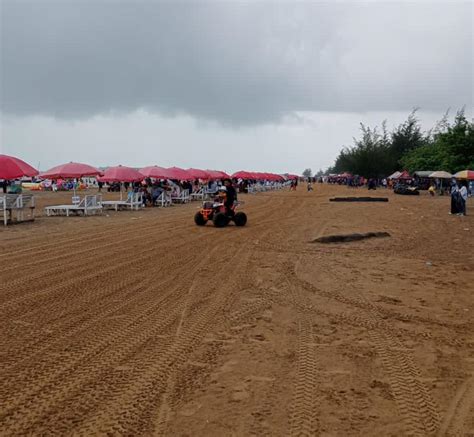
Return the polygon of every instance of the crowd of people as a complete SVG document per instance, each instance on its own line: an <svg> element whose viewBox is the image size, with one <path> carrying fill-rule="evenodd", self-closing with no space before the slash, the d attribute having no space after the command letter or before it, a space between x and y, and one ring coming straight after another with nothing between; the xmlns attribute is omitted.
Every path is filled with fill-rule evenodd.
<svg viewBox="0 0 474 437"><path fill-rule="evenodd" d="M460 180L452 179L451 182L443 185L442 181L438 179L416 178L399 180L387 178L376 179L372 178L367 179L357 176L324 176L320 177L312 177L306 178L307 188L308 192L313 191L313 183L324 183L340 185L356 188L361 187L365 187L369 190L374 190L378 188L394 189L401 184L411 189L427 189L430 195L433 196L437 193L442 195L447 193L451 195L451 205L450 214L463 215L467 215L467 200L469 196L474 196L474 181ZM290 190L295 190L297 185L297 180L291 183Z"/></svg>
<svg viewBox="0 0 474 437"><path fill-rule="evenodd" d="M154 179L146 178L144 181L131 183L126 182L122 184L118 183L112 183L105 185L99 182L98 187L99 192L105 189L109 192L119 192L122 188L128 193L142 193L143 206L157 206L159 200L164 192L170 197L178 197L186 190L188 195L204 191L210 196L217 196L225 191L227 198L235 200L237 191L247 193L249 185L251 185L253 181L239 179L237 180L226 179L203 181L197 179L193 181L184 181L164 179Z"/></svg>

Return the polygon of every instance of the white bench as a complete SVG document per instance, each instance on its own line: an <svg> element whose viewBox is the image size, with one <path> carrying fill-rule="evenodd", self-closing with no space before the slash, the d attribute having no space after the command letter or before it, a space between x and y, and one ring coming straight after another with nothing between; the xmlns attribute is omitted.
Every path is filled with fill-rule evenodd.
<svg viewBox="0 0 474 437"><path fill-rule="evenodd" d="M201 188L201 189L192 193L191 192L190 199L193 200L204 200L205 192L204 194L204 189Z"/></svg>
<svg viewBox="0 0 474 437"><path fill-rule="evenodd" d="M174 203L188 203L190 200L189 190L185 189L187 190L182 190L179 194L171 195L171 201Z"/></svg>
<svg viewBox="0 0 474 437"><path fill-rule="evenodd" d="M164 207L171 206L172 204L171 196L169 192L165 191L163 191L158 197L155 201L155 205Z"/></svg>
<svg viewBox="0 0 474 437"><path fill-rule="evenodd" d="M143 193L139 192L135 193L129 193L129 194L126 200L110 201L101 201L102 206L106 209L115 209L116 212L121 208L125 208L125 209L129 208L132 210L138 210L145 205L143 205Z"/></svg>
<svg viewBox="0 0 474 437"><path fill-rule="evenodd" d="M0 210L3 215L3 221L5 226L9 223L27 221L33 221L35 217L34 213L35 211L35 199L33 195L29 194L6 194L0 197ZM29 218L25 219L25 211L29 213Z"/></svg>
<svg viewBox="0 0 474 437"><path fill-rule="evenodd" d="M77 215L81 213L85 216L90 215L97 213L102 213L103 208L102 205L102 199L100 195L86 195L80 202L76 204L66 205L58 205L45 207L45 209L47 216L62 215L70 216L71 212Z"/></svg>

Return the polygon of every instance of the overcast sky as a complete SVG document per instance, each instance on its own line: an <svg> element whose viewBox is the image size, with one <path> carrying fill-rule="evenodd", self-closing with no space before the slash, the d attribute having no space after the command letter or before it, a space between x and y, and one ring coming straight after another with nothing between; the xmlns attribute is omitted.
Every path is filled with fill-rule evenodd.
<svg viewBox="0 0 474 437"><path fill-rule="evenodd" d="M301 173L306 166L316 170L331 165L342 145L352 145L352 137L358 133L359 122L378 124L387 117L389 127L404 120L413 107L419 107L422 124L428 128L449 108L453 111L463 106L472 118L474 78L473 2L308 2L262 1L246 2L70 0L42 1L0 0L1 28L0 90L1 112L1 152L18 156L43 169L70 160L99 165L129 164L134 166L151 165L216 168L232 171L240 169Z"/></svg>

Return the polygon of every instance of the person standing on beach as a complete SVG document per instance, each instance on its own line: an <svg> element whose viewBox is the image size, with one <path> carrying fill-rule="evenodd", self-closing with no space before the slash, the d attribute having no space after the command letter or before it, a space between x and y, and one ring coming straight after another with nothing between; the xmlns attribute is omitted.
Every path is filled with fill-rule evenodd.
<svg viewBox="0 0 474 437"><path fill-rule="evenodd" d="M467 183L463 182L461 187L459 191L460 203L460 214L464 215L465 217L466 213L466 204L468 196Z"/></svg>
<svg viewBox="0 0 474 437"><path fill-rule="evenodd" d="M458 204L459 190L456 181L453 181L452 185L451 186L451 209L450 214L456 214L459 212L458 209Z"/></svg>

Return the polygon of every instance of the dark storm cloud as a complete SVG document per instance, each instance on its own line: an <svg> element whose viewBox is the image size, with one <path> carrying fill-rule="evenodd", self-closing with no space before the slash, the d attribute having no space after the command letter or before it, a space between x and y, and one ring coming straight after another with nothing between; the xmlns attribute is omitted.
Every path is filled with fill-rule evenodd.
<svg viewBox="0 0 474 437"><path fill-rule="evenodd" d="M16 115L44 114L67 118L87 117L106 112L127 112L141 108L167 115L183 113L237 125L269 122L294 111L348 111L407 110L416 105L428 110L444 110L449 106L472 105L472 3L418 4L390 3L375 4L315 3L167 3L147 1L124 2L104 1L25 1L3 0L1 19L1 94L3 112Z"/></svg>

